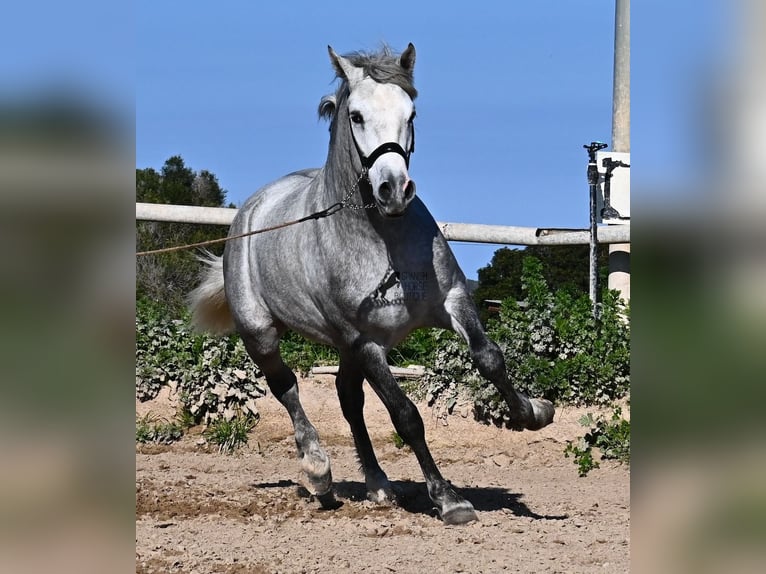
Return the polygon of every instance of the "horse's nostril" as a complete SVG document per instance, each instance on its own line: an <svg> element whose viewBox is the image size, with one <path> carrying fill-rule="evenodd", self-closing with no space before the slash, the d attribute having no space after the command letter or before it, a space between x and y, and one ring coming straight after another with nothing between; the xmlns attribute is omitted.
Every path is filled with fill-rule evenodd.
<svg viewBox="0 0 766 574"><path fill-rule="evenodd" d="M404 191L405 197L406 200L410 200L415 194L416 187L414 182L411 179L407 184Z"/></svg>

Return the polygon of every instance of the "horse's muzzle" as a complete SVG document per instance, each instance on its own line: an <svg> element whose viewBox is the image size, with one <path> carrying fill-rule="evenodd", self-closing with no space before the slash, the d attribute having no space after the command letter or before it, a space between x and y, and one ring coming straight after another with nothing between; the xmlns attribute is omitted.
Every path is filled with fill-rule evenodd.
<svg viewBox="0 0 766 574"><path fill-rule="evenodd" d="M380 211L384 215L390 217L397 217L403 215L416 193L416 185L413 181L406 177L397 179L385 180L380 184L374 194Z"/></svg>

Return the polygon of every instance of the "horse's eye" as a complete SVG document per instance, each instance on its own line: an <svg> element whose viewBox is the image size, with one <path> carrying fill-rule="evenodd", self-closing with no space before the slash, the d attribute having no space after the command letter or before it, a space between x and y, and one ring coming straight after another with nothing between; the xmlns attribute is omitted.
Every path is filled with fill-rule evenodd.
<svg viewBox="0 0 766 574"><path fill-rule="evenodd" d="M354 111L355 112L350 112L350 118L353 123L358 124L363 124L364 120L362 114L358 112Z"/></svg>
<svg viewBox="0 0 766 574"><path fill-rule="evenodd" d="M413 123L416 116L416 113L417 112L413 111L408 121L410 124Z"/></svg>

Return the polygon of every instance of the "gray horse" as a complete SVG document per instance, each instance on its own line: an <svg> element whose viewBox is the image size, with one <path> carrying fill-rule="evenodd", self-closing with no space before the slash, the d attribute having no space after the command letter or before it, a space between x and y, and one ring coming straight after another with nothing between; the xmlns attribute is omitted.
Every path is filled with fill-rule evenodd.
<svg viewBox="0 0 766 574"><path fill-rule="evenodd" d="M459 495L439 471L425 442L423 420L392 375L386 361L388 351L415 329L425 327L451 328L466 340L477 368L508 401L516 428L537 430L552 422L554 410L550 401L526 398L509 383L501 350L486 336L454 255L427 208L415 195L415 186L408 173L410 155L414 148L414 47L411 43L398 57L386 48L377 53L355 53L342 57L327 47L340 83L336 93L322 98L318 114L331 120L330 146L325 167L295 172L263 187L240 208L229 231L231 236L320 213L302 223L267 233L228 241L222 258L210 257L202 283L190 296L196 324L215 332L238 331L253 361L262 369L272 393L288 411L294 427L298 454L312 490L323 504L333 504L330 461L302 407L295 376L279 355L279 340L288 328L321 343L338 348L340 359L336 385L342 411L350 426L371 501L396 504L396 494L376 458L363 418L363 380L367 380L389 412L396 431L416 455L426 481L428 492L443 521L452 525L477 519L473 506Z"/></svg>

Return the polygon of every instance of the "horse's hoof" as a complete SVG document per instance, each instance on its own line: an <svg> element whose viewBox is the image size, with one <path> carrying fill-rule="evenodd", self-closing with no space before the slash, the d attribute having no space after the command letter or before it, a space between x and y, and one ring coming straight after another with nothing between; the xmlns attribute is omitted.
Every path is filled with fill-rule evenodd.
<svg viewBox="0 0 766 574"><path fill-rule="evenodd" d="M332 476L329 457L322 450L314 450L302 458L301 466L308 481L307 488L312 494L317 495L324 494L330 491L332 487Z"/></svg>
<svg viewBox="0 0 766 574"><path fill-rule="evenodd" d="M391 488L381 488L374 491L371 490L367 492L367 499L372 502L382 505L395 506L400 506L399 498Z"/></svg>
<svg viewBox="0 0 766 574"><path fill-rule="evenodd" d="M530 399L530 401L534 416L534 423L526 428L530 430L538 430L553 422L555 411L552 403L546 399Z"/></svg>
<svg viewBox="0 0 766 574"><path fill-rule="evenodd" d="M440 514L445 525L459 525L469 523L473 521L477 521L478 517L472 505L467 501L463 501L455 505Z"/></svg>
<svg viewBox="0 0 766 574"><path fill-rule="evenodd" d="M334 510L341 507L343 503L336 499L332 490L320 495L314 495L315 499L319 502L323 510Z"/></svg>

